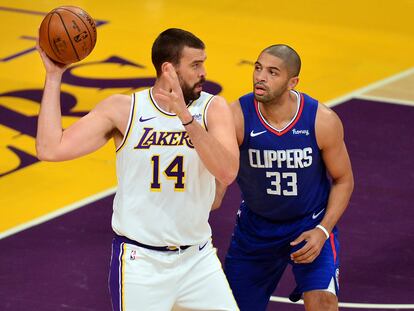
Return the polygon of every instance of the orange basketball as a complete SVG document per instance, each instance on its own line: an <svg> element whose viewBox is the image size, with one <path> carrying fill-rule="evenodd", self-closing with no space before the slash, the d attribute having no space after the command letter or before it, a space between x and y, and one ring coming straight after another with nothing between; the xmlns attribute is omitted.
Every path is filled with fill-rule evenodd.
<svg viewBox="0 0 414 311"><path fill-rule="evenodd" d="M39 42L40 46L51 59L59 63L68 64L80 61L90 54L96 43L97 34L95 22L91 16L81 8L73 6L62 6L53 10L47 14L40 25L39 34Z"/></svg>

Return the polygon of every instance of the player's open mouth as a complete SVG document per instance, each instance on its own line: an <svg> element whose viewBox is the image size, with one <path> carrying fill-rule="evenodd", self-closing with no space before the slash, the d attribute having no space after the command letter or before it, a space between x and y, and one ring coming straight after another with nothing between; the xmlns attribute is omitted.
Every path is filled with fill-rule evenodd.
<svg viewBox="0 0 414 311"><path fill-rule="evenodd" d="M257 95L262 95L266 92L266 88L262 85L258 84L256 84L254 88L254 93Z"/></svg>
<svg viewBox="0 0 414 311"><path fill-rule="evenodd" d="M197 83L194 88L195 91L197 92L201 92L202 90L203 84L201 83Z"/></svg>

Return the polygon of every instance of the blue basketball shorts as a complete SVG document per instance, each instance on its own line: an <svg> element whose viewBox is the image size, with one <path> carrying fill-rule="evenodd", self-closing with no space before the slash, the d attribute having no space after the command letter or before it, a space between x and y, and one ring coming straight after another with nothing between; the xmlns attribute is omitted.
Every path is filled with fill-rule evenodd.
<svg viewBox="0 0 414 311"><path fill-rule="evenodd" d="M252 212L242 203L237 216L237 220L232 238L225 262L224 269L231 288L241 311L260 310L265 310L271 296L278 284L288 264L292 265L292 270L294 274L296 285L289 298L293 301L298 301L304 292L315 290L328 290L338 295L339 285L338 281L339 271L339 254L338 231L336 227L326 241L319 256L310 264L296 264L290 258L290 254L302 247L306 243L304 242L294 247L290 247L290 243L305 231L312 229L322 220L324 213L318 211L301 219L290 222L272 222Z"/></svg>

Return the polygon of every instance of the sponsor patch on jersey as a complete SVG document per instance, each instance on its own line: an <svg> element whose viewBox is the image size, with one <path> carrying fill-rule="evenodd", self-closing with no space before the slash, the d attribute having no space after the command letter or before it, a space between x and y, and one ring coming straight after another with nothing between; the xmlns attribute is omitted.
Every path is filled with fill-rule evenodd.
<svg viewBox="0 0 414 311"><path fill-rule="evenodd" d="M309 136L309 130L298 130L294 128L293 130L292 128L292 133L295 135L304 135Z"/></svg>

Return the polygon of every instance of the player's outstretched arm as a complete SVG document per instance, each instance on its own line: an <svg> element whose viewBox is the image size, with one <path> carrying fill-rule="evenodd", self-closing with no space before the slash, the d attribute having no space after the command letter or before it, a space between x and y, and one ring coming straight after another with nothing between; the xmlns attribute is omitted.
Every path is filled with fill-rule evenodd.
<svg viewBox="0 0 414 311"><path fill-rule="evenodd" d="M168 104L177 115L183 124L189 124L185 128L198 154L206 167L216 178L220 182L227 185L234 181L238 171L239 163L239 150L238 150L234 124L233 117L228 104L222 97L216 96L212 101L207 111L207 120L208 132L198 122L194 122L193 118L184 101L180 85L174 68L169 62L162 65L163 73L160 79L165 89L159 89L157 94L153 94L157 100Z"/></svg>
<svg viewBox="0 0 414 311"><path fill-rule="evenodd" d="M332 181L332 185L329 197L325 215L320 224L327 231L325 232L319 228L315 228L309 231L303 233L290 245L296 245L306 239L307 242L304 247L292 254L292 259L298 263L307 263L311 262L318 256L327 237L341 217L348 205L353 190L354 184L353 174L349 157L344 141L344 133L342 124L337 114L327 107L320 104L318 110L316 121L316 133L317 141L322 153L322 157Z"/></svg>
<svg viewBox="0 0 414 311"><path fill-rule="evenodd" d="M100 103L88 114L63 131L61 123L60 93L61 81L63 73L66 67L55 63L47 57L45 53L38 47L39 52L46 70L46 76L44 90L39 114L38 125L36 140L36 147L37 155L40 160L51 161L62 161L76 158L94 151L106 143L111 136L114 130L118 128L126 129L128 115L128 111L130 104L130 97L125 95L118 95L109 97ZM121 126L125 123L125 127Z"/></svg>

